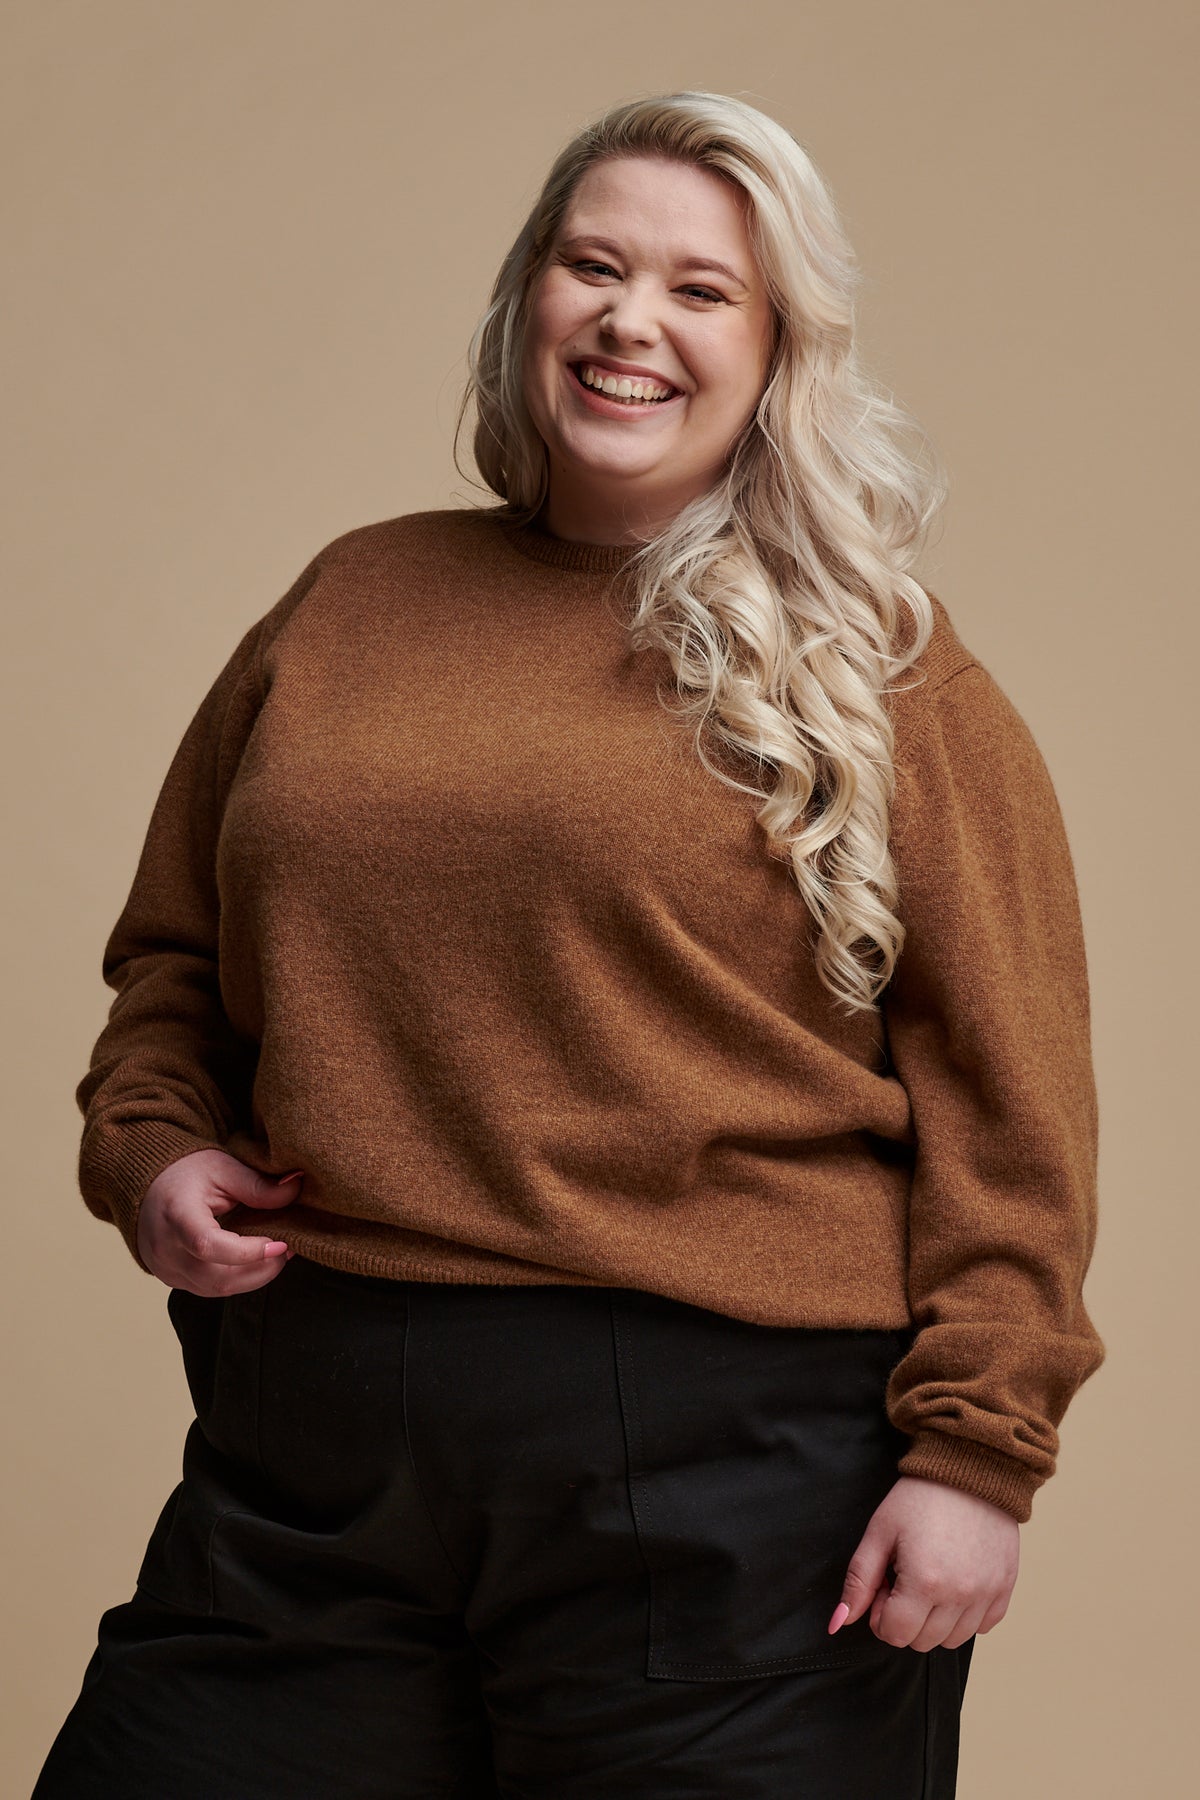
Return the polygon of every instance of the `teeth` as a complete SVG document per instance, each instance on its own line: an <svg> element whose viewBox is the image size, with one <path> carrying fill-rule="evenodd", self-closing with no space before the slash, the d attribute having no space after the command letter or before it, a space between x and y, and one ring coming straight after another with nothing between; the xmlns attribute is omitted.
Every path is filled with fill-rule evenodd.
<svg viewBox="0 0 1200 1800"><path fill-rule="evenodd" d="M634 378L619 376L591 365L583 364L579 371L581 382L609 397L636 402L657 404L670 397L674 390L646 378Z"/></svg>

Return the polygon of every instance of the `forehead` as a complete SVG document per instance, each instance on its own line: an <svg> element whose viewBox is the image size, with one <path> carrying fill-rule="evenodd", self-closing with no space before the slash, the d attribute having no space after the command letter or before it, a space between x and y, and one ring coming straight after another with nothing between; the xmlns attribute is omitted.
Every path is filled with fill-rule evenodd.
<svg viewBox="0 0 1200 1800"><path fill-rule="evenodd" d="M569 200L560 229L561 234L599 229L612 231L615 224L650 247L660 243L663 229L684 232L690 225L693 236L721 236L730 247L748 244L747 221L748 195L732 181L706 168L662 158L623 157L604 159L585 170Z"/></svg>

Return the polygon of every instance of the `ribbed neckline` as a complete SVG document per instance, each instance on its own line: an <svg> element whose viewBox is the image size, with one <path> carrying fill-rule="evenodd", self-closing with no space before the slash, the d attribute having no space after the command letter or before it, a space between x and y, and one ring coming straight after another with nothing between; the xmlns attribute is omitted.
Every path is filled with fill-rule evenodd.
<svg viewBox="0 0 1200 1800"><path fill-rule="evenodd" d="M640 546L636 544L605 544L562 539L549 533L535 521L523 524L507 518L496 517L496 522L514 548L531 559L556 567L591 572L614 572L622 569L630 562Z"/></svg>

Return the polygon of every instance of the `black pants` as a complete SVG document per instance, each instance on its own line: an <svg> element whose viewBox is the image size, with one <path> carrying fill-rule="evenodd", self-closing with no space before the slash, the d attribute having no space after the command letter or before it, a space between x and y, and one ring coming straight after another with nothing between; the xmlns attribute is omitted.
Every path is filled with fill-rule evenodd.
<svg viewBox="0 0 1200 1800"><path fill-rule="evenodd" d="M960 1709L973 1643L921 1652L882 1644L864 1619L827 1636L847 1564L908 1440L886 1420L883 1389L911 1331L768 1328L625 1287L432 1285L341 1273L296 1256L265 1288L219 1300L171 1289L166 1307L180 1341L197 1416L184 1441L183 1474L154 1527L131 1598L101 1614L96 1648L34 1789L34 1800L468 1800L612 1800L616 1794L750 1800L950 1800L955 1793Z"/></svg>

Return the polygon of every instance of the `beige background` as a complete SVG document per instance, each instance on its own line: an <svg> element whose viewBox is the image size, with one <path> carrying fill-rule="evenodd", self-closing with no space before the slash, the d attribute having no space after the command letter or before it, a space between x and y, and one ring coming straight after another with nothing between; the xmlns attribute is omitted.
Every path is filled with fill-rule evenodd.
<svg viewBox="0 0 1200 1800"><path fill-rule="evenodd" d="M1055 778L1076 858L1089 947L1103 1130L1100 1240L1086 1295L1110 1355L1065 1419L1059 1473L1037 1497L1008 1618L978 1641L964 1712L960 1792L966 1800L1181 1793L1194 1768L1195 1623L1195 971L1194 560L1182 526L1196 514L1195 167L1196 8L1183 4L756 3L398 4L50 0L8 9L1 123L5 152L8 690L2 714L9 812L4 1318L6 1341L5 1793L25 1795L81 1680L100 1610L127 1598L149 1529L177 1474L189 1407L161 1285L137 1270L115 1231L88 1216L73 1184L79 1123L72 1096L111 998L100 979L101 946L125 896L158 784L193 709L236 641L331 536L366 521L474 497L449 456L465 346L503 254L560 143L613 99L691 85L741 94L795 130L831 183L868 277L860 324L869 361L941 445L954 485L943 533L919 571L1032 725Z"/></svg>

